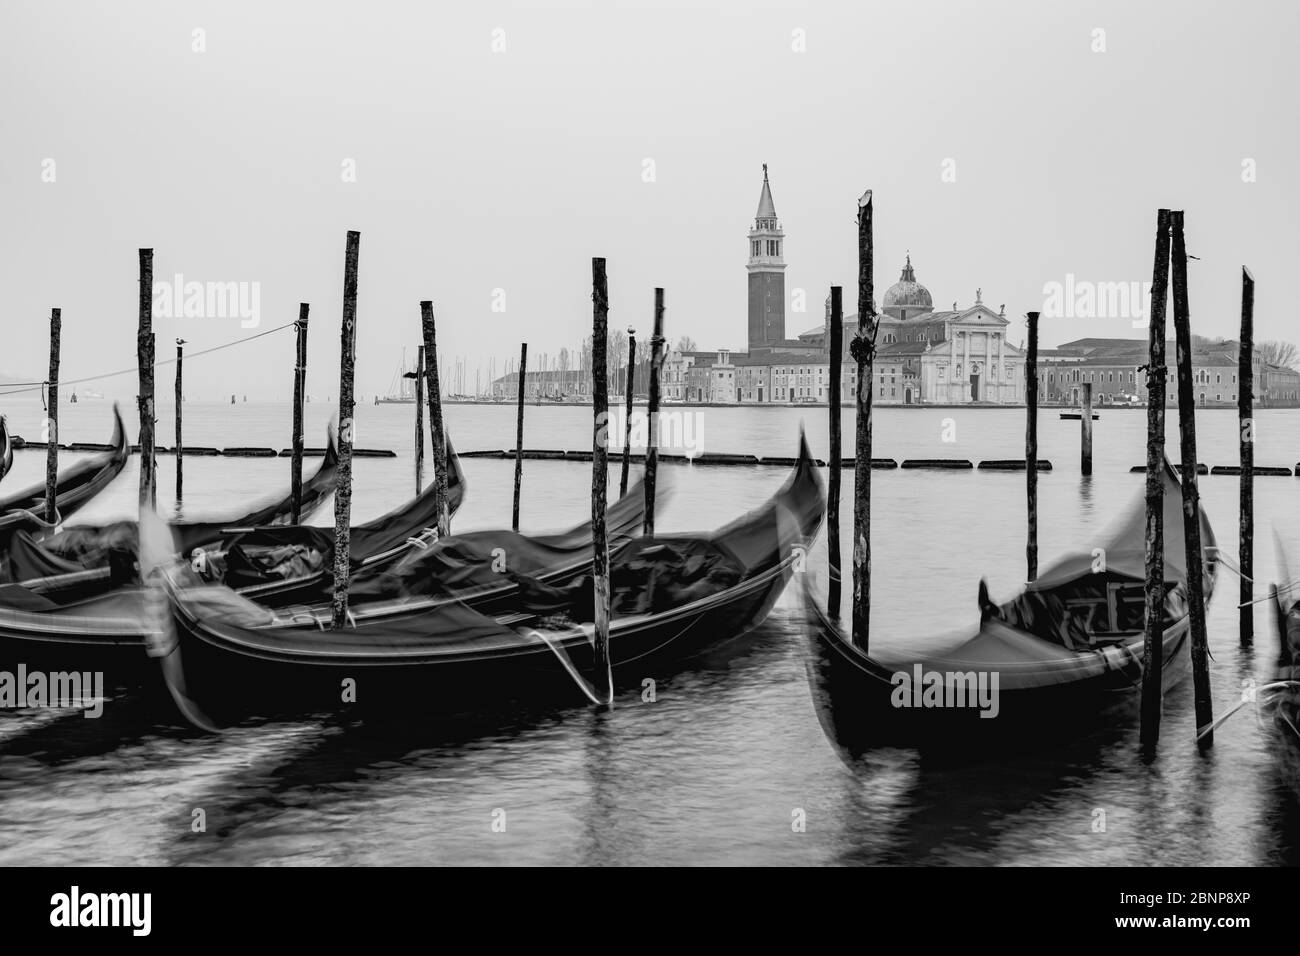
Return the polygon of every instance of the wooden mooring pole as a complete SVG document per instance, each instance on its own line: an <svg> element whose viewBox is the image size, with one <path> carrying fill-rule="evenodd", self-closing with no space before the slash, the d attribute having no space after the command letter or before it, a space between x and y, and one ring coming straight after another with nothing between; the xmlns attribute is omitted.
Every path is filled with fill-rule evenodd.
<svg viewBox="0 0 1300 956"><path fill-rule="evenodd" d="M425 384L428 404L431 445L437 498L435 505L438 516L438 533L441 538L450 534L450 520L448 494L448 466L445 428L442 409L435 318L431 301L421 301L422 332L424 344L423 359L427 378ZM516 466L515 525L517 531L518 517L518 462ZM522 404L519 411L522 416Z"/></svg>
<svg viewBox="0 0 1300 956"><path fill-rule="evenodd" d="M176 486L175 497L178 504L183 500L183 414L182 410L183 400L183 348L185 340L178 338L176 342L176 369L174 391L174 401L175 405L174 418L176 473Z"/></svg>
<svg viewBox="0 0 1300 956"><path fill-rule="evenodd" d="M605 258L592 258L593 307L593 462L591 502L594 594L594 623L593 684L596 696L607 703L612 700L612 670L609 652L609 634L611 610L611 594L606 520L608 465L608 426L609 422L607 353L608 291Z"/></svg>
<svg viewBox="0 0 1300 956"><path fill-rule="evenodd" d="M870 548L873 373L876 333L879 326L874 314L872 192L868 189L858 201L859 298L857 330L850 347L857 369L853 573L852 641L864 651L869 647L871 553Z"/></svg>
<svg viewBox="0 0 1300 956"><path fill-rule="evenodd" d="M138 392L137 400L140 423L140 471L139 502L153 509L156 505L156 467L154 430L155 424L155 388L154 381L155 345L152 327L152 281L153 249L139 249L139 285L137 342Z"/></svg>
<svg viewBox="0 0 1300 956"><path fill-rule="evenodd" d="M47 384L47 414L48 426L46 467L45 520L52 524L58 520L57 497L59 390L61 339L61 308L52 308L50 320L49 351L49 370Z"/></svg>
<svg viewBox="0 0 1300 956"><path fill-rule="evenodd" d="M1196 722L1199 744L1209 748L1213 743L1213 709L1209 683L1207 631L1205 616L1203 566L1195 426L1195 403L1187 264L1184 234L1184 215L1182 211L1172 211L1170 217L1171 231L1171 281L1176 341L1184 532L1186 551L1187 588Z"/></svg>
<svg viewBox="0 0 1300 956"><path fill-rule="evenodd" d="M623 453L620 482L620 497L626 495L629 481L631 446L631 437L634 389L634 375L636 356L636 346L635 331L629 328L629 346L626 385Z"/></svg>
<svg viewBox="0 0 1300 956"><path fill-rule="evenodd" d="M512 529L517 532L519 528L521 488L522 478L522 454L524 421L525 383L527 360L527 343L522 343L521 347L517 383L517 426L512 521Z"/></svg>
<svg viewBox="0 0 1300 956"><path fill-rule="evenodd" d="M293 396L293 423L291 473L292 523L296 525L301 523L302 499L302 471L305 437L304 421L305 377L307 358L306 350L309 308L309 303L300 303L299 317L295 323L296 342Z"/></svg>
<svg viewBox="0 0 1300 956"><path fill-rule="evenodd" d="M1081 457L1080 462L1081 474L1085 476L1092 476L1092 452L1093 422L1092 383L1083 383L1081 391Z"/></svg>
<svg viewBox="0 0 1300 956"><path fill-rule="evenodd" d="M1238 400L1240 452L1239 519L1240 534L1238 559L1239 563L1240 642L1243 647L1253 643L1253 556L1254 534L1253 489L1254 442L1253 399L1253 328L1254 280L1250 270L1242 266L1242 298L1238 366Z"/></svg>
<svg viewBox="0 0 1300 956"><path fill-rule="evenodd" d="M415 423L414 446L415 492L417 496L422 493L425 443L424 435L425 359L425 346L420 346L417 351L417 364L414 383Z"/></svg>
<svg viewBox="0 0 1300 956"><path fill-rule="evenodd" d="M647 413L647 448L645 470L645 512L643 534L647 537L654 537L659 428L660 384L661 367L664 359L665 342L663 337L664 315L664 289L656 287L654 291L654 312Z"/></svg>
<svg viewBox="0 0 1300 956"><path fill-rule="evenodd" d="M829 356L830 365L829 400L829 455L827 513L828 551L828 613L835 619L839 618L841 599L841 549L839 519L842 476L842 382L843 323L842 286L832 286L830 292Z"/></svg>
<svg viewBox="0 0 1300 956"><path fill-rule="evenodd" d="M1163 626L1165 597L1164 566L1165 410L1167 369L1166 360L1166 314L1170 253L1170 210L1160 208L1158 215L1151 301L1149 311L1149 356L1146 381L1148 406L1147 429L1145 561L1145 621L1140 718L1140 741L1143 751L1153 754L1159 740L1163 692Z"/></svg>
<svg viewBox="0 0 1300 956"><path fill-rule="evenodd" d="M339 419L338 440L338 466L336 475L333 599L332 628L341 629L347 625L349 616L351 491L355 405L354 390L356 347L356 313L360 234L356 231L348 231L346 239L342 321L341 333Z"/></svg>
<svg viewBox="0 0 1300 956"><path fill-rule="evenodd" d="M1032 582L1036 580L1038 567L1038 535L1037 495L1038 473L1037 416L1038 386L1038 325L1040 313L1036 311L1027 313L1026 404L1027 411L1025 441L1026 455L1027 535L1026 549L1027 581Z"/></svg>

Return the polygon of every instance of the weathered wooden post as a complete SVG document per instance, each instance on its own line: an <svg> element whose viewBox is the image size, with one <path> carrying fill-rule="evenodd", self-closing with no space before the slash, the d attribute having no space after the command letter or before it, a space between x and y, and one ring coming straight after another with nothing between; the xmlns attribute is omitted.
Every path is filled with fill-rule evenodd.
<svg viewBox="0 0 1300 956"><path fill-rule="evenodd" d="M47 414L48 426L46 472L45 520L52 524L58 520L57 501L58 436L60 355L61 349L61 308L52 308L50 320L49 353L49 369L47 385Z"/></svg>
<svg viewBox="0 0 1300 956"><path fill-rule="evenodd" d="M424 345L417 349L417 366L414 383L415 425L414 445L415 463L415 492L417 496L422 493L425 442L424 438L425 354Z"/></svg>
<svg viewBox="0 0 1300 956"><path fill-rule="evenodd" d="M183 414L182 410L183 400L183 347L185 340L178 338L176 342L176 367L174 400L175 404L174 426L175 432L176 484L175 498L178 504L183 500Z"/></svg>
<svg viewBox="0 0 1300 956"><path fill-rule="evenodd" d="M1250 270L1242 266L1242 295L1240 340L1239 345L1238 404L1240 439L1239 525L1240 529L1239 554L1240 644L1246 646L1253 643L1253 542L1254 524L1253 501L1253 450L1255 438L1253 416L1253 322L1254 280Z"/></svg>
<svg viewBox="0 0 1300 956"><path fill-rule="evenodd" d="M664 288L656 287L654 291L654 313L647 412L647 448L645 470L645 512L643 534L647 537L654 537L659 427L660 384L661 367L664 359L665 340L663 336L664 314Z"/></svg>
<svg viewBox="0 0 1300 956"><path fill-rule="evenodd" d="M1092 383L1082 383L1081 396L1081 474L1087 476L1092 475L1092 420L1093 416L1092 401Z"/></svg>
<svg viewBox="0 0 1300 956"><path fill-rule="evenodd" d="M1209 683L1207 630L1205 616L1203 566L1195 426L1195 402L1187 266L1184 232L1184 213L1180 210L1171 212L1171 278L1176 342L1180 440L1182 459L1181 475L1191 650L1196 723L1199 743L1205 748L1213 745L1213 709Z"/></svg>
<svg viewBox="0 0 1300 956"><path fill-rule="evenodd" d="M522 456L526 369L527 363L527 343L522 343L521 348L517 384L517 427L512 522L512 529L517 532L519 528L520 505L522 474Z"/></svg>
<svg viewBox="0 0 1300 956"><path fill-rule="evenodd" d="M354 386L356 347L356 313L360 233L356 231L349 231L346 238L345 267L341 337L338 460L336 477L333 600L332 628L341 629L347 626L350 578L350 527L354 416Z"/></svg>
<svg viewBox="0 0 1300 956"><path fill-rule="evenodd" d="M1170 238L1170 212L1160 208L1158 215L1152 289L1149 313L1149 361L1147 367L1147 416L1145 622L1141 700L1140 741L1143 751L1153 753L1159 740L1163 692L1163 626L1165 595L1164 566L1165 409L1167 368L1166 361L1166 311L1169 277Z"/></svg>
<svg viewBox="0 0 1300 956"><path fill-rule="evenodd" d="M293 425L291 471L292 523L296 525L301 523L302 490L302 471L305 435L304 422L305 377L307 358L306 350L309 308L309 303L300 303L299 317L295 323L296 341L293 405Z"/></svg>
<svg viewBox="0 0 1300 956"><path fill-rule="evenodd" d="M878 325L874 314L872 192L868 189L858 201L859 293L857 330L850 347L857 369L854 527L853 568L854 594L852 624L852 641L865 651L869 645L870 605L870 529L873 377L875 342Z"/></svg>
<svg viewBox="0 0 1300 956"><path fill-rule="evenodd" d="M629 480L632 419L633 411L634 381L636 347L635 330L629 328L629 345L626 390L623 455L620 482L620 497L626 495Z"/></svg>
<svg viewBox="0 0 1300 956"><path fill-rule="evenodd" d="M1027 542L1026 547L1027 581L1031 582L1037 579L1038 561L1037 471L1038 467L1037 427L1038 375L1038 324L1040 312L1034 311L1027 314L1028 336L1026 366L1026 483L1027 505Z"/></svg>
<svg viewBox="0 0 1300 956"><path fill-rule="evenodd" d="M435 505L438 516L438 533L441 538L449 534L448 466L445 429L442 409L435 319L431 300L421 301L422 331L424 343L423 358L427 378L425 385L429 407L431 450L433 458L437 500ZM515 509L517 530L518 495L517 489Z"/></svg>
<svg viewBox="0 0 1300 956"><path fill-rule="evenodd" d="M843 324L842 303L842 286L832 286L830 292L829 360L830 364L829 405L829 455L827 513L829 583L828 588L828 612L834 619L839 617L841 599L841 549L839 524L842 471L842 381Z"/></svg>
<svg viewBox="0 0 1300 956"><path fill-rule="evenodd" d="M139 249L139 280L137 358L139 383L137 401L140 420L140 477L139 502L153 509L156 505L156 467L154 434L155 418L155 395L154 380L155 346L152 328L152 279L153 249Z"/></svg>
<svg viewBox="0 0 1300 956"><path fill-rule="evenodd" d="M594 633L593 680L596 696L608 703L612 700L612 669L609 651L609 634L611 610L611 595L606 518L608 466L608 426L609 422L607 348L608 294L605 258L592 258L593 300L593 462L591 506L593 550Z"/></svg>

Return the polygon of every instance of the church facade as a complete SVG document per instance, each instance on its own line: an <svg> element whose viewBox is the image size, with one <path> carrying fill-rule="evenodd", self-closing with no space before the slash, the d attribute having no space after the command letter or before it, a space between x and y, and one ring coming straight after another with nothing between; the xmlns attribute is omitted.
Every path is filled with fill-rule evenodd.
<svg viewBox="0 0 1300 956"><path fill-rule="evenodd" d="M972 305L960 309L955 301L951 310L935 312L929 291L916 280L909 254L899 281L886 292L877 339L876 375L889 377L888 396L879 393L887 386L879 380L877 399L906 404L983 404L1008 405L1025 403L1025 358L1022 350L1008 342L1005 305L995 312L983 303L980 289Z"/></svg>
<svg viewBox="0 0 1300 956"><path fill-rule="evenodd" d="M875 403L886 405L1013 405L1025 402L1025 359L1022 351L1007 341L1008 322L1004 307L995 312L983 303L979 290L970 306L935 312L930 291L917 280L909 255L898 281L885 292L879 318L873 388ZM823 324L792 339L786 337L784 231L775 210L768 170L764 164L760 197L748 241L747 278L748 282L747 351L671 351L664 364L665 401L722 404L796 404L828 402L830 389L829 300ZM851 405L856 391L856 366L847 348L856 331L857 316L844 319L844 347L841 364L842 400Z"/></svg>

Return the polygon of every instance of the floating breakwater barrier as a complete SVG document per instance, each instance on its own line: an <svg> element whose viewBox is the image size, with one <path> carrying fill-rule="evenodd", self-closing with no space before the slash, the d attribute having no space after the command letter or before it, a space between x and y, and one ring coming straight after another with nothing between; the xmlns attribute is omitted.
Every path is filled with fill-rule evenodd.
<svg viewBox="0 0 1300 956"><path fill-rule="evenodd" d="M970 460L960 459L908 459L903 461L901 467L905 469L940 469L963 470L973 469L974 465Z"/></svg>
<svg viewBox="0 0 1300 956"><path fill-rule="evenodd" d="M1003 460L986 460L980 461L977 467L980 470L1013 471L1024 471L1028 468L1025 459L1005 459ZM1039 472L1053 470L1052 461L1041 459L1037 461L1036 469Z"/></svg>
<svg viewBox="0 0 1300 956"><path fill-rule="evenodd" d="M188 446L182 446L183 456L263 458L292 457L292 449L277 450L269 447L237 446L222 448L207 446ZM112 450L112 446L105 443L75 442L57 445L60 450L83 452L103 452ZM353 450L354 457L384 458L396 458L398 453L389 449L371 449L359 448ZM23 440L20 436L13 436L12 447L16 450L45 450L48 446L47 442ZM324 457L325 447L305 448L303 455L310 457ZM155 446L155 454L173 454L176 449L163 446ZM494 457L498 454L469 453L460 457ZM139 443L130 445L130 452L137 455L140 451Z"/></svg>

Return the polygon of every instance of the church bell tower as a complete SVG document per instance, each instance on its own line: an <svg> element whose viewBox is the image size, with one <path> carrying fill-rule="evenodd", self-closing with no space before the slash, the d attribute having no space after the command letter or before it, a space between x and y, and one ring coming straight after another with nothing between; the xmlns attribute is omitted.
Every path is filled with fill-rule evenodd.
<svg viewBox="0 0 1300 956"><path fill-rule="evenodd" d="M750 352L780 345L785 339L785 306L784 273L786 266L783 256L784 235L776 215L768 178L768 168L764 163L762 188L754 225L749 233L748 286L748 347Z"/></svg>

